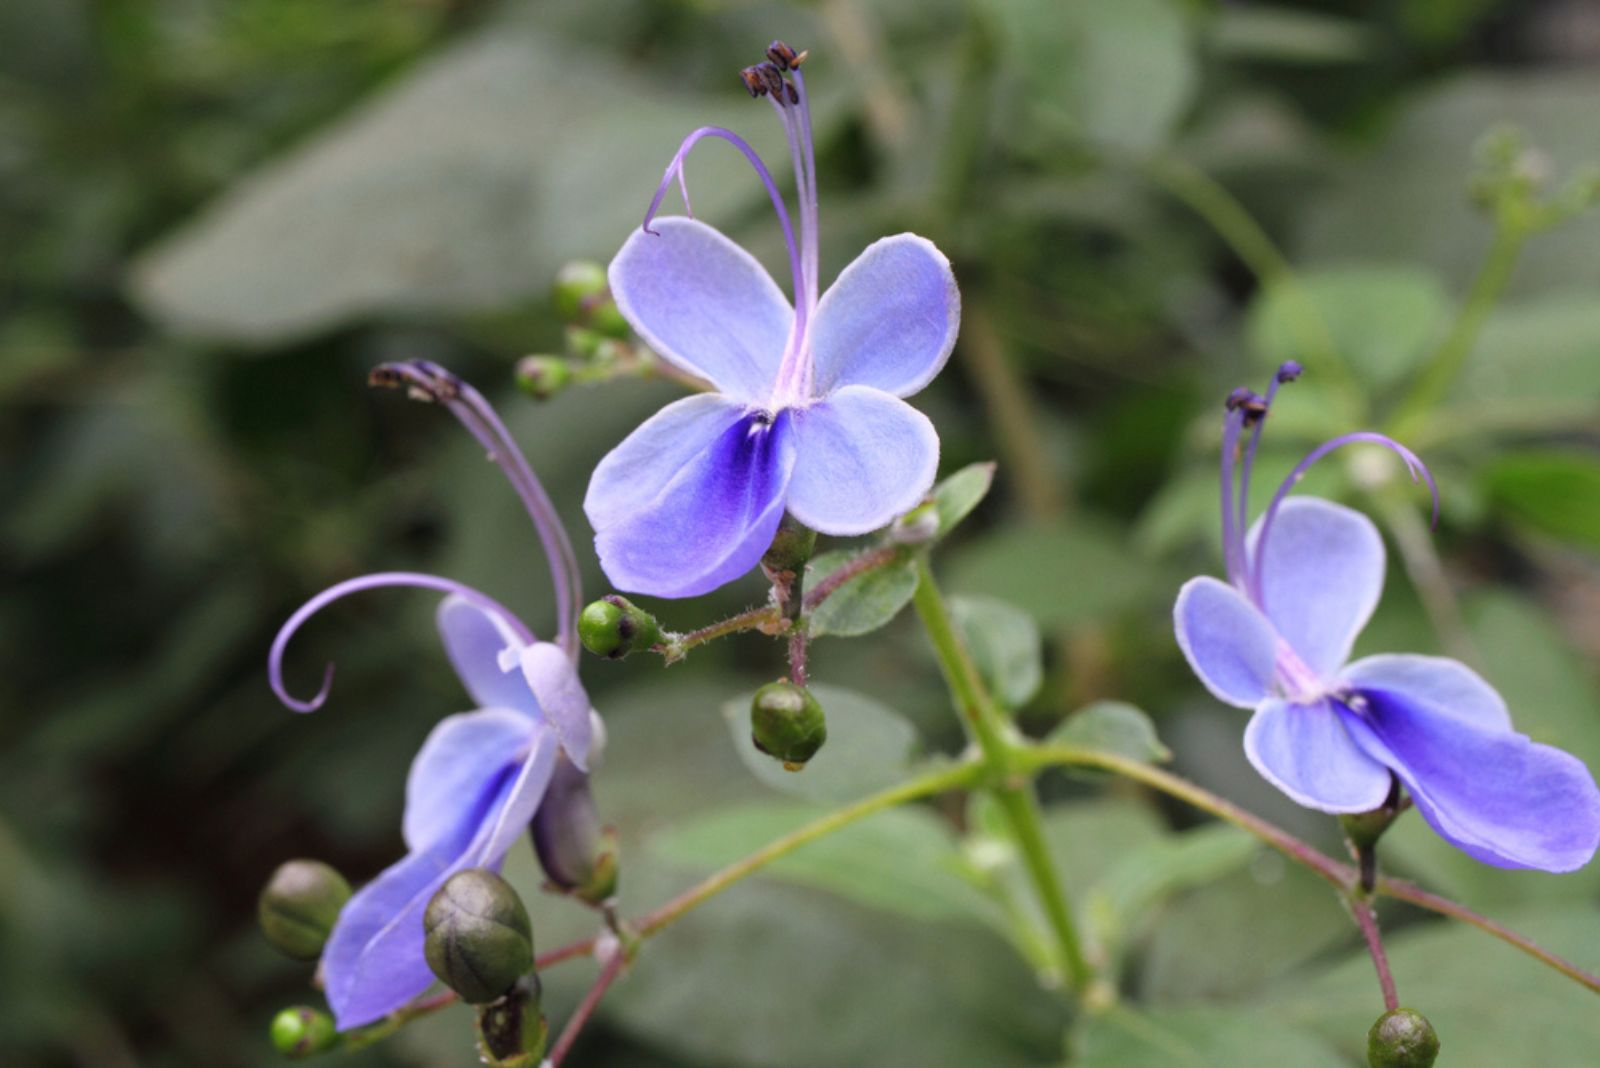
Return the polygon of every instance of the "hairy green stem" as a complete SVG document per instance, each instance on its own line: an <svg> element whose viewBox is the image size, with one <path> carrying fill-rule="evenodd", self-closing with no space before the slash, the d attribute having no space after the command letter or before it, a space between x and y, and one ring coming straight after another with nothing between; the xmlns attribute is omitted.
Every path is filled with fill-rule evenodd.
<svg viewBox="0 0 1600 1068"><path fill-rule="evenodd" d="M1084 993L1093 979L1067 899L1043 838L1039 807L1030 778L1017 783L1011 757L1019 747L1007 737L1012 731L990 695L955 627L924 556L918 559L918 583L913 599L955 702L995 781L991 789L999 802L1052 931L1067 979L1076 992Z"/></svg>

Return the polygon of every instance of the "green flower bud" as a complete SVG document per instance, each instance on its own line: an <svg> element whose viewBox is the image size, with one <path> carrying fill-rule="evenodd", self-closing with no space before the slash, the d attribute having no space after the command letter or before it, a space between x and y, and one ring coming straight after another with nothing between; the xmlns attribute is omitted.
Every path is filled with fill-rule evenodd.
<svg viewBox="0 0 1600 1068"><path fill-rule="evenodd" d="M792 517L785 515L769 547L761 560L762 566L769 572L799 572L812 556L817 536L816 532L795 521Z"/></svg>
<svg viewBox="0 0 1600 1068"><path fill-rule="evenodd" d="M300 1006L283 1009L275 1016L270 1027L271 1041L278 1052L291 1059L301 1059L331 1050L339 1044L339 1037L333 1020L328 1014L309 1007Z"/></svg>
<svg viewBox="0 0 1600 1068"><path fill-rule="evenodd" d="M933 540L939 533L940 519L937 506L931 501L918 506L894 521L890 530L890 537L896 544L913 545L923 544Z"/></svg>
<svg viewBox="0 0 1600 1068"><path fill-rule="evenodd" d="M537 976L529 975L518 982L506 996L478 1009L476 1022L479 1050L483 1061L493 1068L536 1068L541 1062L548 1036L548 1025L541 1011L540 985Z"/></svg>
<svg viewBox="0 0 1600 1068"><path fill-rule="evenodd" d="M600 333L613 337L626 338L630 329L610 296L605 269L595 262L576 261L567 264L558 271L553 290L553 298L558 313L564 321L590 327Z"/></svg>
<svg viewBox="0 0 1600 1068"><path fill-rule="evenodd" d="M258 899L258 914L260 925L268 940L283 953L295 959L314 960L319 956L341 910L352 894L348 883L335 869L319 861L300 859L284 863L273 873Z"/></svg>
<svg viewBox="0 0 1600 1068"><path fill-rule="evenodd" d="M587 775L561 757L529 828L536 853L551 887L597 907L615 896L619 873L617 836L611 828L602 827Z"/></svg>
<svg viewBox="0 0 1600 1068"><path fill-rule="evenodd" d="M752 738L757 749L781 761L786 770L799 771L822 748L827 736L824 711L809 691L785 679L763 686L755 695L751 708Z"/></svg>
<svg viewBox="0 0 1600 1068"><path fill-rule="evenodd" d="M515 378L520 389L539 400L548 399L558 393L570 383L572 375L571 369L566 361L558 357L541 355L523 357L516 365Z"/></svg>
<svg viewBox="0 0 1600 1068"><path fill-rule="evenodd" d="M522 902L511 886L493 872L481 868L464 870L453 875L432 898L424 914L426 961L436 976L468 1003L483 1004L503 997L534 964L534 951L531 924Z"/></svg>
<svg viewBox="0 0 1600 1068"><path fill-rule="evenodd" d="M578 633L583 644L590 652L608 659L620 659L633 652L651 648L662 640L661 628L655 618L622 596L612 594L592 603L583 610L578 623Z"/></svg>
<svg viewBox="0 0 1600 1068"><path fill-rule="evenodd" d="M1440 1051L1440 1041L1430 1022L1420 1013L1408 1008L1399 1008L1386 1013L1375 1022L1368 1034L1368 1062L1371 1068L1432 1068Z"/></svg>

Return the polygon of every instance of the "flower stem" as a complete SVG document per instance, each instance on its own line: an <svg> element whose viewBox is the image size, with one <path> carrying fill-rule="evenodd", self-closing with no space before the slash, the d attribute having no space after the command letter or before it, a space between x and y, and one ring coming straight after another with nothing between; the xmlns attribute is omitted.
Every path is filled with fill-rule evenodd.
<svg viewBox="0 0 1600 1068"><path fill-rule="evenodd" d="M1392 1011L1400 1007L1395 984L1383 945L1374 910L1367 896L1361 893L1351 892L1346 895L1349 908L1361 931L1377 973L1386 1011Z"/></svg>
<svg viewBox="0 0 1600 1068"><path fill-rule="evenodd" d="M1007 738L1010 728L987 690L970 655L956 631L925 556L918 559L918 584L913 600L932 643L949 688L971 736L977 743L995 783L991 788L1007 820L1056 941L1061 964L1074 991L1084 993L1093 979L1064 890L1044 842L1038 803L1029 779L1016 781L1011 759L1018 746Z"/></svg>
<svg viewBox="0 0 1600 1068"><path fill-rule="evenodd" d="M622 971L628 956L619 945L604 966L595 982L565 1025L556 1044L552 1049L545 1064L552 1068L558 1068L571 1050L583 1028L592 1016L606 992Z"/></svg>

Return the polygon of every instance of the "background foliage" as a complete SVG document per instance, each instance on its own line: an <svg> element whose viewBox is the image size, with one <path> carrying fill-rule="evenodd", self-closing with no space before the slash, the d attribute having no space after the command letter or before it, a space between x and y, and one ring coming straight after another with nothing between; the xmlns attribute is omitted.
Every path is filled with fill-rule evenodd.
<svg viewBox="0 0 1600 1068"><path fill-rule="evenodd" d="M1261 475L1275 478L1317 436L1390 418L1410 376L1480 304L1459 379L1405 434L1440 475L1446 519L1429 538L1419 498L1371 458L1328 469L1313 488L1358 500L1395 535L1388 596L1365 640L1378 647L1463 654L1503 689L1522 729L1600 766L1600 510L1600 217L1577 218L1530 238L1498 304L1470 300L1496 226L1468 195L1481 135L1507 121L1527 131L1517 181L1561 183L1600 154L1600 27L1583 0L1206 3L1199 0L824 0L800 7L699 0L398 0L8 0L0 10L0 844L0 1057L7 1065L262 1065L270 1012L304 996L304 970L275 958L253 928L254 893L282 858L313 854L364 880L396 854L404 768L432 723L464 703L431 635L431 599L381 593L337 609L299 641L296 678L337 655L342 674L327 712L296 718L270 700L262 666L271 631L304 597L338 578L391 566L437 570L490 589L548 627L544 565L510 494L448 418L363 385L378 359L429 356L481 382L502 404L580 544L586 472L670 388L636 382L570 392L542 406L509 393L514 357L563 345L547 285L567 258L606 259L638 220L665 160L691 126L720 121L772 151L779 131L732 77L775 35L814 51L826 277L877 234L913 228L949 251L962 281L967 318L953 366L918 402L942 429L946 469L997 458L997 488L941 552L940 567L975 635L1005 635L982 658L1030 730L1048 732L1073 709L1112 696L1149 709L1184 774L1325 843L1332 824L1293 809L1243 763L1238 715L1213 705L1180 662L1167 612L1183 576L1215 570L1214 432L1222 393L1294 355L1313 372L1285 396ZM1028 966L1037 918L1016 912L1013 859L988 847L981 806L911 808L870 820L735 890L650 946L585 1043L585 1063L640 1066L1354 1064L1379 1000L1352 928L1327 890L1248 843L1128 789L1062 778L1048 780L1050 835L1101 946L1117 956L1128 1008L1076 1021ZM586 663L585 677L613 737L598 799L624 835L625 906L650 906L698 873L960 741L923 640L904 619L864 640L823 639L813 651L834 737L805 776L751 775L721 709L779 671L778 647L740 638L677 665ZM1438 1025L1452 1066L1583 1062L1600 1038L1590 997L1473 932L1398 913L1388 918L1399 989ZM1487 870L1434 839L1413 816L1389 839L1388 865L1504 918L1590 967L1600 964L1599 871L1564 877ZM690 165L702 214L772 254L777 232L733 154L707 150ZM465 1018L446 1013L353 1060L372 1065L470 1064ZM538 896L531 857L512 861L546 948L589 925L574 907ZM752 578L702 603L657 605L668 626L691 627L762 596ZM549 975L549 1005L560 1015L590 979L584 963Z"/></svg>

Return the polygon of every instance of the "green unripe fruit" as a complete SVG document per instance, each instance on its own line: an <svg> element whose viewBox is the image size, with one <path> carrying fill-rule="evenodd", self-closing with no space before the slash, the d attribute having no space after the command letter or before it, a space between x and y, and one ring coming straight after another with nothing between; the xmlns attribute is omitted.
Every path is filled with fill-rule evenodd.
<svg viewBox="0 0 1600 1068"><path fill-rule="evenodd" d="M271 1040L277 1052L291 1059L301 1059L330 1050L338 1045L339 1037L333 1020L328 1014L308 1007L299 1006L284 1009L275 1016L270 1027Z"/></svg>
<svg viewBox="0 0 1600 1068"><path fill-rule="evenodd" d="M1375 1022L1368 1034L1368 1062L1371 1068L1432 1068L1440 1050L1440 1041L1432 1025L1421 1013L1405 1008L1399 1008L1386 1013Z"/></svg>
<svg viewBox="0 0 1600 1068"><path fill-rule="evenodd" d="M348 883L335 869L319 861L299 859L282 864L273 874L258 899L258 916L261 927L268 940L283 953L295 959L314 960L319 956L342 908L352 895Z"/></svg>
<svg viewBox="0 0 1600 1068"><path fill-rule="evenodd" d="M470 1004L484 1004L502 998L535 963L531 924L526 909L513 888L495 873L482 868L464 870L450 877L433 897L424 913L425 959L436 976Z"/></svg>
<svg viewBox="0 0 1600 1068"><path fill-rule="evenodd" d="M515 372L515 379L519 387L527 394L541 400L548 399L558 393L570 383L572 375L571 369L566 361L558 357L541 355L526 356L518 361Z"/></svg>
<svg viewBox="0 0 1600 1068"><path fill-rule="evenodd" d="M784 679L763 687L755 694L751 708L752 739L757 749L781 761L786 770L799 771L823 746L827 735L824 710L808 690Z"/></svg>
<svg viewBox="0 0 1600 1068"><path fill-rule="evenodd" d="M616 595L609 595L588 605L580 615L578 633L585 648L596 655L609 659L620 659L635 651L646 650L659 643L662 637L659 624L654 617L623 597Z"/></svg>

